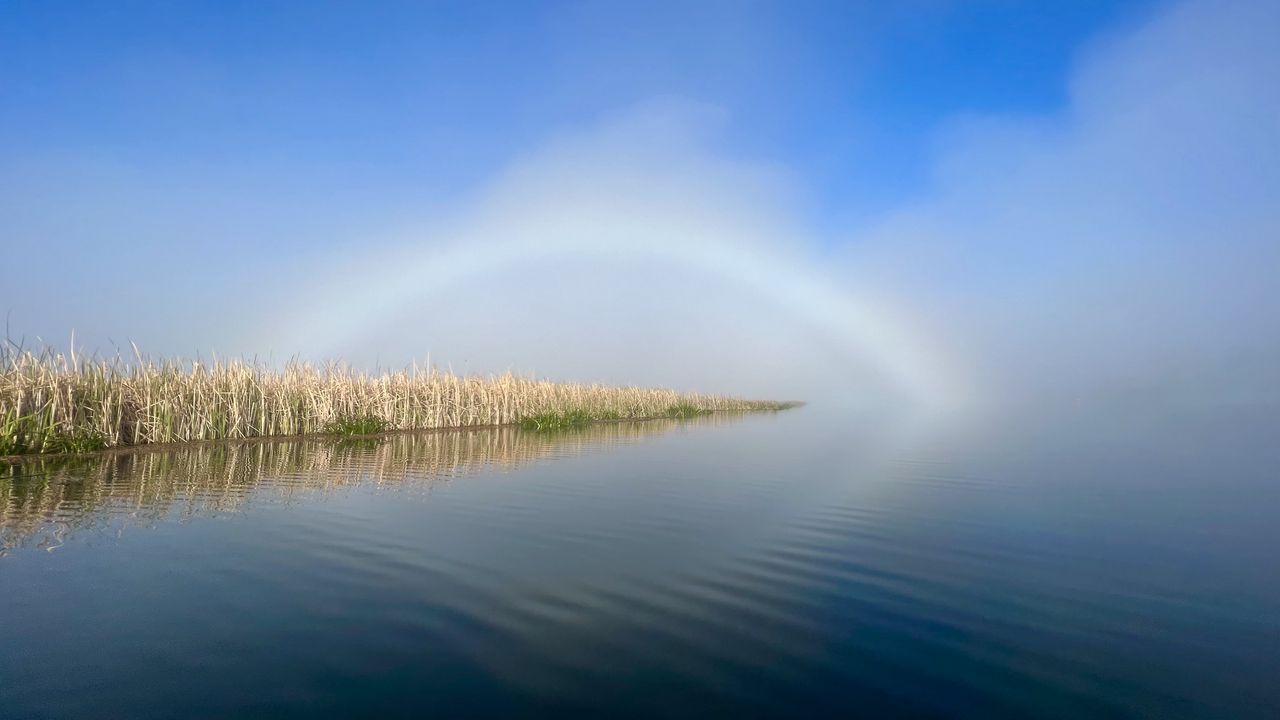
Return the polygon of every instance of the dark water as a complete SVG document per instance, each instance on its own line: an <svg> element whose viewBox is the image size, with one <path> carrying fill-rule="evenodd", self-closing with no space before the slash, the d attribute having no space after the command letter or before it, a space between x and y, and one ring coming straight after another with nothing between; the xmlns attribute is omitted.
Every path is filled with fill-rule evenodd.
<svg viewBox="0 0 1280 720"><path fill-rule="evenodd" d="M376 444L274 443L210 446L7 469L0 481L0 718L298 717L398 717L589 713L629 716L851 715L1109 717L1280 717L1280 425L1268 411L1068 412L1051 421L1027 415L989 415L933 424L810 409L689 423L609 424L554 438L506 430L400 436Z"/></svg>

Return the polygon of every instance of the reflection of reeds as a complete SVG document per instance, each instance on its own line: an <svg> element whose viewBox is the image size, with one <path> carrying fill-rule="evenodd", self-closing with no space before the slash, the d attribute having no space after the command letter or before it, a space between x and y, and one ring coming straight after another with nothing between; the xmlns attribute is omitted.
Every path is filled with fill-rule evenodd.
<svg viewBox="0 0 1280 720"><path fill-rule="evenodd" d="M491 377L462 377L433 369L370 374L335 364L320 367L294 362L281 371L237 360L189 363L88 359L0 349L0 455L46 452L80 452L99 448L154 443L311 434L348 426L408 429L505 425L536 417L578 415L599 421L666 416L681 408L715 411L779 410L787 404L644 388L558 383L509 374Z"/></svg>
<svg viewBox="0 0 1280 720"><path fill-rule="evenodd" d="M661 433L681 423L670 419L647 422L595 424L556 434L531 433L512 427L504 427L393 434L375 439L339 441L312 439L236 441L151 449L127 450L69 458L34 458L22 464L0 464L0 555L19 546L55 547L72 532L152 523L175 516L184 517L237 511L250 495L287 500L305 492L324 492L358 483L428 485L434 481L494 467L509 469L549 456L578 454L591 447L633 440ZM728 416L708 416L687 422L711 423L724 421Z"/></svg>

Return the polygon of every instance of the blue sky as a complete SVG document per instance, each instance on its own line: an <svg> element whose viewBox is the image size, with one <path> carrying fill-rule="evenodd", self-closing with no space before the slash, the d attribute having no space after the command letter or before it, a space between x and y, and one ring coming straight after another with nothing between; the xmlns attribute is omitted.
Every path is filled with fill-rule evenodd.
<svg viewBox="0 0 1280 720"><path fill-rule="evenodd" d="M549 376L803 397L838 386L860 396L881 385L921 394L991 395L993 386L1071 393L1121 388L1150 393L1221 381L1241 387L1280 386L1280 308L1267 269L1280 265L1279 53L1268 30L1280 24L1280 4L1264 0L1137 0L1133 2L991 2L815 3L5 3L0 39L0 242L12 268L0 303L14 335L109 352L132 341L157 354L342 357L362 365L399 365L424 357L468 371L526 370Z"/></svg>
<svg viewBox="0 0 1280 720"><path fill-rule="evenodd" d="M933 134L946 119L963 112L1040 113L1062 106L1067 68L1080 47L1104 29L1131 23L1149 11L1150 2L990 2L878 3L370 3L357 8L345 3L10 3L0 33L0 60L6 68L0 99L0 150L9 156L82 153L160 176L196 166L207 169L210 184L290 186L295 201L420 202L423 195L447 196L475 183L545 136L659 96L691 98L723 108L730 118L723 141L735 152L788 165L816 189L814 212L840 217L881 211L927 184Z"/></svg>

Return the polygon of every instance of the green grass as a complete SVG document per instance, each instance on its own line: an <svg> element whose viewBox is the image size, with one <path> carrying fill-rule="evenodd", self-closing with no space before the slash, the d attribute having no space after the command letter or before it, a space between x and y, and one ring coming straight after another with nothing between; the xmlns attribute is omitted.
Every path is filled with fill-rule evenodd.
<svg viewBox="0 0 1280 720"><path fill-rule="evenodd" d="M688 403L678 403L670 407L663 413L663 417L676 418L689 418L708 414L712 411Z"/></svg>
<svg viewBox="0 0 1280 720"><path fill-rule="evenodd" d="M47 438L40 452L47 453L74 454L93 452L107 448L106 437L98 431L77 429L72 431L55 433L52 437Z"/></svg>
<svg viewBox="0 0 1280 720"><path fill-rule="evenodd" d="M105 436L99 431L88 428L78 428L64 429L52 422L42 413L30 413L26 415L18 415L13 412L6 412L0 419L0 456L46 453L73 454L92 452L106 448L108 444Z"/></svg>
<svg viewBox="0 0 1280 720"><path fill-rule="evenodd" d="M523 429L542 432L562 431L579 427L594 422L607 422L628 419L646 419L642 417L625 417L618 412L604 411L591 412L583 409L546 412L529 415L521 418L519 424ZM676 403L649 417L672 418L679 419L696 417L709 414L714 411L689 403Z"/></svg>
<svg viewBox="0 0 1280 720"><path fill-rule="evenodd" d="M361 416L347 416L341 417L329 423L326 428L326 433L350 437L374 435L384 433L392 429L390 425L385 419L371 415L363 415Z"/></svg>
<svg viewBox="0 0 1280 720"><path fill-rule="evenodd" d="M571 410L556 412L547 412L530 415L521 418L519 423L522 429L544 432L565 430L585 425L593 422L616 418L610 418L595 416L583 410Z"/></svg>

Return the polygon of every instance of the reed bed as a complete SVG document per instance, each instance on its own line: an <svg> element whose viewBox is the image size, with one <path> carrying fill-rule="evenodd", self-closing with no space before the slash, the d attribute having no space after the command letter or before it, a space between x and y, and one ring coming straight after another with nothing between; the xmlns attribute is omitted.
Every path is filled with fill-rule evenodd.
<svg viewBox="0 0 1280 720"><path fill-rule="evenodd" d="M400 430L529 424L554 428L589 421L682 417L705 412L780 410L793 404L660 389L552 382L522 375L462 376L432 368L373 374L334 362L319 366L295 361L280 369L242 360L190 361L84 358L47 351L39 353L11 348L0 351L0 455L81 452L120 446L244 438L294 436L329 432L355 434Z"/></svg>

